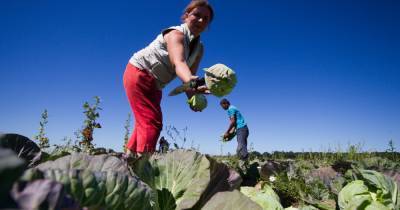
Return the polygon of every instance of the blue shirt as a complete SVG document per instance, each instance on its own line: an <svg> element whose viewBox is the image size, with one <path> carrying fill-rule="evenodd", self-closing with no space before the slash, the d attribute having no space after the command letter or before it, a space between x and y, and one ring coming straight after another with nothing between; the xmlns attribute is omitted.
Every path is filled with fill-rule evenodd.
<svg viewBox="0 0 400 210"><path fill-rule="evenodd" d="M236 127L237 129L242 128L245 126L246 126L246 124L243 117L239 111L235 106L231 105L230 105L227 111L228 112L228 116L231 118L235 116L236 114Z"/></svg>

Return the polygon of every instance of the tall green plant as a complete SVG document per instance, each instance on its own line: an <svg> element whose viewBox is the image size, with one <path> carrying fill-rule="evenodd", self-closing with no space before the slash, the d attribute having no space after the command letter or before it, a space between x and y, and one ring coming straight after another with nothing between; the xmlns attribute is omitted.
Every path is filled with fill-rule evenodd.
<svg viewBox="0 0 400 210"><path fill-rule="evenodd" d="M124 142L123 147L123 151L126 152L127 148L126 146L128 142L130 135L130 131L131 117L131 113L128 113L128 117L125 122L124 129L125 129Z"/></svg>
<svg viewBox="0 0 400 210"><path fill-rule="evenodd" d="M42 149L48 148L50 147L49 143L49 139L47 136L46 138L45 127L48 122L48 112L46 108L43 113L41 115L41 120L39 123L40 125L39 130L39 134L35 136L34 135L34 139L38 141L39 143L39 147Z"/></svg>
<svg viewBox="0 0 400 210"><path fill-rule="evenodd" d="M395 160L395 155L396 149L394 145L394 143L392 139L391 138L388 144L388 148L389 147L386 151L386 152L390 153L391 159L394 160Z"/></svg>
<svg viewBox="0 0 400 210"><path fill-rule="evenodd" d="M92 143L94 130L96 128L101 128L101 124L96 121L99 117L100 115L98 111L99 110L103 110L99 106L100 102L100 98L96 95L94 98L96 102L92 105L91 105L87 102L84 103L83 107L85 111L83 113L85 114L86 118L84 121L84 125L82 130L81 131L81 140L79 144L85 152L89 152L90 153L94 148L94 144Z"/></svg>

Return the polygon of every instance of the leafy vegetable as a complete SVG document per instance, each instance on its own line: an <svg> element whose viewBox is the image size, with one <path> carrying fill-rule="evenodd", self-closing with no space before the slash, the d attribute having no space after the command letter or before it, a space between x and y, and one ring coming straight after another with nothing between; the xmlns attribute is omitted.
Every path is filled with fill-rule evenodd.
<svg viewBox="0 0 400 210"><path fill-rule="evenodd" d="M378 172L370 170L360 170L354 169L356 176L361 180L356 180L348 184L340 191L338 200L340 208L343 209L363 208L370 209L394 209L398 208L398 188L396 182Z"/></svg>
<svg viewBox="0 0 400 210"><path fill-rule="evenodd" d="M283 209L282 205L280 204L280 200L278 196L273 190L271 187L265 184L261 189L258 189L254 187L241 187L240 191L245 195L258 204L264 209L277 209L275 210Z"/></svg>
<svg viewBox="0 0 400 210"><path fill-rule="evenodd" d="M137 177L131 175L126 162L116 157L107 154L93 156L83 153L74 153L71 155L65 156L54 161L48 161L37 166L44 174L45 178L56 180L62 183L70 194L83 206L107 207L107 209L148 209L155 203L155 194L151 188Z"/></svg>
<svg viewBox="0 0 400 210"><path fill-rule="evenodd" d="M196 94L192 96L187 102L191 107L196 109L200 111L204 110L207 106L207 101L206 97L202 94Z"/></svg>
<svg viewBox="0 0 400 210"><path fill-rule="evenodd" d="M24 136L17 134L13 134L7 133L9 134L0 134L0 147L7 148L8 148L14 151L18 156L19 157L25 159L27 162L32 164L37 161L40 160L41 156L41 151L37 144L28 138Z"/></svg>
<svg viewBox="0 0 400 210"><path fill-rule="evenodd" d="M194 151L186 150L176 150L163 154L154 154L149 160L143 159L139 160L133 168L135 173L148 184L157 190L159 206L162 209L200 209L209 198L216 193L223 190L232 190L236 188L240 185L240 177L223 164L217 162L206 156Z"/></svg>
<svg viewBox="0 0 400 210"><path fill-rule="evenodd" d="M125 161L113 156L105 154L99 155L89 155L85 153L72 153L72 154L57 159L53 161L48 161L38 165L37 168L41 170L52 169L59 169L63 170L76 169L95 171L107 171L120 172L126 174L130 174L129 170Z"/></svg>
<svg viewBox="0 0 400 210"><path fill-rule="evenodd" d="M80 209L77 203L66 195L62 184L58 182L52 180L40 179L42 180L37 180L27 183L19 183L15 184L12 191L12 195L13 199L17 202L19 208L24 209L47 209L51 210L56 209L63 209L76 210Z"/></svg>
<svg viewBox="0 0 400 210"><path fill-rule="evenodd" d="M24 171L26 167L26 166L25 162L21 159L17 157L15 153L9 149L6 149L0 148L0 178L1 182L0 189L0 197L2 198L0 202L0 206L9 205L9 200L9 193L11 189L14 182L21 176Z"/></svg>
<svg viewBox="0 0 400 210"><path fill-rule="evenodd" d="M211 68L203 69L206 71L205 75L205 79L206 85L209 89L212 94L219 97L225 96L231 92L235 86L237 82L237 80L235 72L231 69L223 64L216 64L210 67Z"/></svg>
<svg viewBox="0 0 400 210"><path fill-rule="evenodd" d="M260 210L264 209L261 206L254 202L249 198L241 193L237 190L233 190L235 191L230 191L220 192L214 195L205 205L202 209L203 210L240 210L247 209L256 210Z"/></svg>
<svg viewBox="0 0 400 210"><path fill-rule="evenodd" d="M82 206L93 208L105 207L107 209L151 209L154 201L152 190L144 183L137 178L122 173L109 171L101 171L93 172L89 170L77 170L73 169L69 170L52 169L49 169L42 171L44 178L57 181L61 183L69 194Z"/></svg>

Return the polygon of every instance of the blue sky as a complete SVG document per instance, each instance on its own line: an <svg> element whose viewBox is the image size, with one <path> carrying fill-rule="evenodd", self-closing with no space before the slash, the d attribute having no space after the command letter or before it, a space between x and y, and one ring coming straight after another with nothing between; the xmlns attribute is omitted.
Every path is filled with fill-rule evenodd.
<svg viewBox="0 0 400 210"><path fill-rule="evenodd" d="M361 144L364 150L385 150L391 138L400 149L400 12L400 2L395 0L325 1L310 0L240 1L214 0L215 18L209 29L201 35L205 48L205 55L199 67L204 68L217 63L224 63L237 71L238 83L233 92L227 97L243 114L249 126L250 132L249 141L258 152L280 150L309 151L345 149L350 144ZM100 96L102 100L99 123L104 127L95 131L95 145L121 151L122 147L125 121L130 110L122 84L122 74L131 55L151 42L163 28L180 24L180 16L188 1L54 1L36 0L24 1L2 0L0 4L0 99L0 132L20 133L31 138L38 133L40 116L45 108L49 111L49 120L46 130L52 144L60 144L65 136L74 139L74 132L82 127L84 118L82 105L85 101L94 102L93 96ZM172 125L179 129L187 128L188 142L184 145L199 147L202 153L221 154L220 136L228 126L227 113L219 107L219 97L208 96L209 106L201 113L192 113L185 102L185 95L170 97L166 94L181 82L177 79L164 89L162 105L165 126ZM222 153L235 153L236 141L222 145Z"/></svg>

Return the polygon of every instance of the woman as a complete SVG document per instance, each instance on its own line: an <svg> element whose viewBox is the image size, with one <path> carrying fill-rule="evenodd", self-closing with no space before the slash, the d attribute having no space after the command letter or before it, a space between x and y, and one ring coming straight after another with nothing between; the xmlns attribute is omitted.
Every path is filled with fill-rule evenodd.
<svg viewBox="0 0 400 210"><path fill-rule="evenodd" d="M196 74L203 52L203 46L200 40L200 34L205 30L212 20L214 15L211 5L205 0L192 0L186 8L181 18L183 23L179 26L171 27L165 30L151 43L145 48L135 53L129 61L125 71L123 80L126 93L135 117L135 127L131 137L127 144L127 154L133 153L140 155L143 153L151 153L155 151L156 144L162 128L162 114L160 105L162 96L162 88L164 87L177 76L185 83L189 82L197 78ZM208 91L206 87L202 86L195 90L187 91L188 98L195 93L203 93ZM199 111L192 107L190 108L194 111Z"/></svg>

